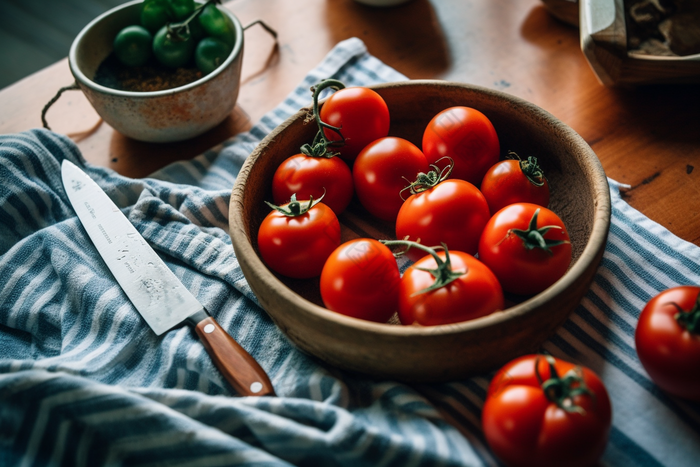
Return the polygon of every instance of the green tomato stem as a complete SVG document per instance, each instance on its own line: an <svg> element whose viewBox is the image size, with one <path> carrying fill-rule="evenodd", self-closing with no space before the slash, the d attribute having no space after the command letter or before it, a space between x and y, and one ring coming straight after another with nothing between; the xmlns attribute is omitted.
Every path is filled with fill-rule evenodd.
<svg viewBox="0 0 700 467"><path fill-rule="evenodd" d="M310 157L321 157L332 158L339 153L330 151L328 147L341 146L345 144L345 139L341 132L341 128L332 126L324 122L320 118L319 105L318 100L321 93L324 89L331 88L337 90L344 89L345 85L341 81L332 79L326 79L321 81L318 85L311 88L313 95L313 115L317 124L319 129L312 143L301 146L300 151L304 154ZM340 141L329 141L325 135L324 129L330 129L339 135Z"/></svg>
<svg viewBox="0 0 700 467"><path fill-rule="evenodd" d="M409 185L402 189L399 194L403 200L403 192L409 190L412 195L429 190L448 178L452 171L454 166L453 158L446 156L437 160L435 164L430 164L431 170L426 173L420 172L417 175L415 180L411 181L404 177L405 180L409 182ZM448 159L448 164L442 170L436 165L436 163L444 159Z"/></svg>
<svg viewBox="0 0 700 467"><path fill-rule="evenodd" d="M207 0L205 3L197 5L192 13L182 21L173 23L169 22L166 25L168 32L168 39L175 42L184 41L188 40L190 37L189 23L199 16L205 7L210 4L220 4L220 0Z"/></svg>
<svg viewBox="0 0 700 467"><path fill-rule="evenodd" d="M291 195L289 202L286 207L278 206L265 200L265 203L273 209L283 214L288 217L298 217L303 215L320 202L326 194L324 189L324 194L314 201L313 196L309 196L309 200L305 203L298 201L296 197L296 193Z"/></svg>
<svg viewBox="0 0 700 467"><path fill-rule="evenodd" d="M675 306L678 311L674 316L675 319L681 327L686 329L693 334L700 335L700 292L692 309L687 311L682 309L677 303L673 302L668 303Z"/></svg>
<svg viewBox="0 0 700 467"><path fill-rule="evenodd" d="M444 262L437 254L435 250L440 247L431 248L416 242L405 240L380 240L380 242L388 246L402 246L407 248L394 256L399 256L406 253L411 248L417 248L430 254L434 259L437 266L435 269L421 268L415 268L429 273L434 277L435 281L432 285L424 289L418 291L412 294L413 296L428 292L444 287L458 278L467 273L466 269L462 272L453 271L451 265L451 261L448 248L443 242L442 247L446 253Z"/></svg>
<svg viewBox="0 0 700 467"><path fill-rule="evenodd" d="M528 250L539 248L545 251L550 255L552 255L551 247L565 244L570 242L566 240L557 240L545 239L544 236L550 229L563 229L559 226L553 225L537 228L537 222L540 209L539 207L534 213L526 230L518 229L510 229L506 234L503 240L509 236L512 233L518 236L523 242L523 246Z"/></svg>
<svg viewBox="0 0 700 467"><path fill-rule="evenodd" d="M577 413L584 415L585 411L582 407L575 404L574 397L585 394L593 398L596 396L586 385L581 367L577 366L568 372L561 378L556 369L554 358L548 355L544 356L549 366L550 376L547 380L543 379L539 371L539 367L540 357L535 359L535 374L546 397L560 408L570 413Z"/></svg>
<svg viewBox="0 0 700 467"><path fill-rule="evenodd" d="M538 187L543 186L546 180L544 173L538 164L537 158L533 156L529 156L526 160L522 160L514 151L509 151L508 153L509 159L518 160L521 170L529 181L529 182Z"/></svg>

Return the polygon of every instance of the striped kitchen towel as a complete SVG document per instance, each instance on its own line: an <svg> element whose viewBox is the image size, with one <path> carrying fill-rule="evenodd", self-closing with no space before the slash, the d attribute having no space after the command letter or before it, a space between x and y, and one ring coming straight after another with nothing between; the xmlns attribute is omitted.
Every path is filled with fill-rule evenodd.
<svg viewBox="0 0 700 467"><path fill-rule="evenodd" d="M433 466L499 465L485 445L479 421L489 375L443 384L413 386L361 378L324 365L295 349L259 307L238 265L228 234L228 200L237 172L257 143L284 119L310 102L309 87L330 76L353 86L406 79L369 54L359 38L339 43L284 102L266 115L252 129L191 160L173 164L147 178L136 180L87 164L76 147L68 138L43 130L0 136L0 449L0 466L96 466L100 465L245 466ZM574 314L543 347L552 354L588 366L602 377L611 395L614 410L611 437L601 464L610 466L641 465L692 466L700 460L700 406L665 395L649 379L636 357L633 336L636 320L644 303L661 290L680 284L700 284L700 248L679 239L632 208L620 197L618 184L611 182L613 217L607 248L595 282ZM75 216L61 185L60 164L65 158L81 166L99 183L180 279L219 321L267 370L280 398L236 397L217 372L193 331L185 326L155 337L115 282Z"/></svg>

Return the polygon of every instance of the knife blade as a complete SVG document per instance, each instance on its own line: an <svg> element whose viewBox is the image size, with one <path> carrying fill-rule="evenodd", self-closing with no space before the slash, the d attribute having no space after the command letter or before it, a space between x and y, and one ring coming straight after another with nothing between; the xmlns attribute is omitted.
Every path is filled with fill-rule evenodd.
<svg viewBox="0 0 700 467"><path fill-rule="evenodd" d="M193 327L216 366L239 395L275 395L269 377L252 356L225 331L173 273L97 183L71 161L63 160L61 172L63 184L71 204L91 240L114 277L137 310L156 335L160 335L174 327L184 323Z"/></svg>

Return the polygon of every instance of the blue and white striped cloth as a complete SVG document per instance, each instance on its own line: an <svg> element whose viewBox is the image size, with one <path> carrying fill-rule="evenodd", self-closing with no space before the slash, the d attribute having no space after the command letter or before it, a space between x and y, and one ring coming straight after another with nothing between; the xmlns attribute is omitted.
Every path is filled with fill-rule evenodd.
<svg viewBox="0 0 700 467"><path fill-rule="evenodd" d="M333 76L351 86L406 79L370 55L361 40L351 39L338 44L283 103L264 117L253 129L192 160L173 164L145 179L133 180L87 164L74 144L66 138L43 130L0 136L0 466L166 465L171 466L359 466L498 465L486 446L479 421L489 375L447 384L414 386L359 378L323 365L296 350L259 307L240 270L227 234L229 197L238 169L257 143L285 118L310 102L309 86ZM549 353L590 367L602 377L611 395L614 412L610 441L601 463L610 466L642 465L697 466L700 458L700 406L667 396L650 381L636 357L633 336L637 317L644 303L663 289L682 284L700 284L700 248L681 240L632 208L619 196L618 185L612 182L613 218L607 249L592 288L573 315L544 347ZM158 338L152 333L115 282L75 216L61 185L60 165L64 157L82 166L101 185L180 279L268 372L280 398L233 397L191 328L177 328Z"/></svg>

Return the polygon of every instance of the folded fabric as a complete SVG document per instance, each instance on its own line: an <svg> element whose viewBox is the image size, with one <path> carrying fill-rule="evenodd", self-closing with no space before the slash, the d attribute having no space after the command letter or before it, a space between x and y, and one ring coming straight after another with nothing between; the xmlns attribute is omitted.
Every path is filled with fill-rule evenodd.
<svg viewBox="0 0 700 467"><path fill-rule="evenodd" d="M86 163L75 145L68 138L43 130L0 136L0 379L0 465L129 465L226 466L301 465L346 466L498 465L485 444L480 425L480 414L490 374L448 384L410 386L390 381L377 381L343 373L296 350L258 305L238 265L228 234L228 202L237 171L259 141L286 118L311 101L309 87L328 77L352 86L407 79L369 54L359 38L338 44L283 103L263 117L252 129L191 160L173 164L145 179L134 180ZM680 284L700 284L700 248L683 241L630 207L621 197L616 183L612 182L613 218L607 249L593 286L573 315L543 347L551 354L588 366L601 376L611 395L615 419L603 465L696 465L700 454L700 406L667 396L650 381L636 357L633 337L636 320L644 303L661 290ZM268 372L279 397L237 397L221 377L192 330L183 326L156 337L134 309L98 255L69 204L60 179L60 163L65 158L81 166L104 189L179 278L220 323Z"/></svg>

